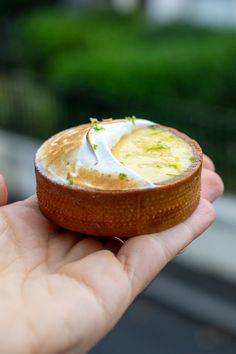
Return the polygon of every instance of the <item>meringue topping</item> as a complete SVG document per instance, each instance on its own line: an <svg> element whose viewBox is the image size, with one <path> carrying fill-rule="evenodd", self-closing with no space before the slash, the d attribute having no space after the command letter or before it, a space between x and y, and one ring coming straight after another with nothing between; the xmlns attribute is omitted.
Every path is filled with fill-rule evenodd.
<svg viewBox="0 0 236 354"><path fill-rule="evenodd" d="M113 190L153 187L170 179L179 176L191 166L194 159L194 155L191 145L167 129L150 121L132 117L119 120L107 120L100 122L93 120L91 124L82 125L59 133L44 143L38 151L36 157L36 163L43 173L57 182L80 187L96 189Z"/></svg>

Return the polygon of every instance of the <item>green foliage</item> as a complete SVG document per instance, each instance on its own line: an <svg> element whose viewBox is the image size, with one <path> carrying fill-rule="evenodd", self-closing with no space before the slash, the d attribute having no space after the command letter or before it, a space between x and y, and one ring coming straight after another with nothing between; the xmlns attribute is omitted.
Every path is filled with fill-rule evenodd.
<svg viewBox="0 0 236 354"><path fill-rule="evenodd" d="M157 97L173 97L191 101L235 107L236 101L236 73L235 69L236 47L223 42L212 42L207 40L185 43L181 38L177 38L174 44L167 43L158 47L158 43L150 45L143 43L127 46L123 45L122 49L117 45L110 46L101 51L97 50L91 51L89 55L76 50L69 52L64 52L53 58L49 65L48 73L51 80L57 84L70 89L87 87L110 100L129 100L134 97L137 101L141 100L156 107Z"/></svg>
<svg viewBox="0 0 236 354"><path fill-rule="evenodd" d="M129 101L134 98L156 108L158 97L170 97L217 105L236 107L236 72L235 68L236 50L235 32L198 31L192 28L177 27L153 31L135 18L124 18L113 15L106 16L97 14L87 15L83 13L69 11L62 8L56 8L33 13L26 15L17 22L17 28L24 52L24 62L34 70L40 68L45 73L45 77L53 84L67 92L74 90L81 92L91 91L96 96L110 102L121 100Z"/></svg>
<svg viewBox="0 0 236 354"><path fill-rule="evenodd" d="M77 10L60 7L55 7L42 10L37 10L29 13L19 18L16 22L15 27L16 35L21 43L23 51L24 58L26 65L31 65L33 69L39 64L47 67L48 62L59 54L67 52L71 53L75 50L82 53L87 54L96 51L100 51L107 47L113 43L118 43L122 44L125 35L131 28L131 33L136 27L138 22L134 19L132 22L128 21L123 21L123 17L115 16L109 13L109 16L98 14L100 13L81 13Z"/></svg>

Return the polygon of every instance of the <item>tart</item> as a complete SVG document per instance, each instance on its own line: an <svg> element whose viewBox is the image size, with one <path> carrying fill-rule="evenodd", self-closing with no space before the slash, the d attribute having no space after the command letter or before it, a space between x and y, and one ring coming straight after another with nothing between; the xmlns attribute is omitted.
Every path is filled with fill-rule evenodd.
<svg viewBox="0 0 236 354"><path fill-rule="evenodd" d="M56 134L44 143L37 152L35 160L35 166L39 207L46 217L63 228L82 233L97 236L107 236L126 237L157 232L167 229L185 220L192 213L199 203L202 160L202 152L198 143L182 133L172 128L157 124L147 120L130 117L117 120L107 119L99 122L95 119L91 119L91 123L75 127Z"/></svg>

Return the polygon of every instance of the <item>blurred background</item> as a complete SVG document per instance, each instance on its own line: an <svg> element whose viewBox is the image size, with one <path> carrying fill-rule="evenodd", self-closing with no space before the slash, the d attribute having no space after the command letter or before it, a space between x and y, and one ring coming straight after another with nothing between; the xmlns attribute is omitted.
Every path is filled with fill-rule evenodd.
<svg viewBox="0 0 236 354"><path fill-rule="evenodd" d="M33 158L36 150L43 140L60 130L88 121L89 117L121 117L133 115L176 127L199 141L205 151L214 161L225 182L226 192L223 198L216 203L217 221L203 236L176 258L137 300L118 325L91 353L96 354L120 353L137 354L194 354L205 353L224 354L236 352L236 145L236 0L29 0L9 0L0 2L0 171L7 177L11 202L34 194Z"/></svg>

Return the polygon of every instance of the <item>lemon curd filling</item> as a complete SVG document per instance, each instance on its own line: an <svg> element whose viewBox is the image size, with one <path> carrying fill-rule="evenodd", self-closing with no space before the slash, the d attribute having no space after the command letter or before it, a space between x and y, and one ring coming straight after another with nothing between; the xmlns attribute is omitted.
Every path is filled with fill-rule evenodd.
<svg viewBox="0 0 236 354"><path fill-rule="evenodd" d="M194 156L193 151L190 145L182 139L178 137L171 132L157 126L152 126L150 127L140 128L127 135L122 137L118 143L111 149L112 153L119 162L129 169L134 171L140 176L153 183L159 183L180 175L189 168L194 160Z"/></svg>

